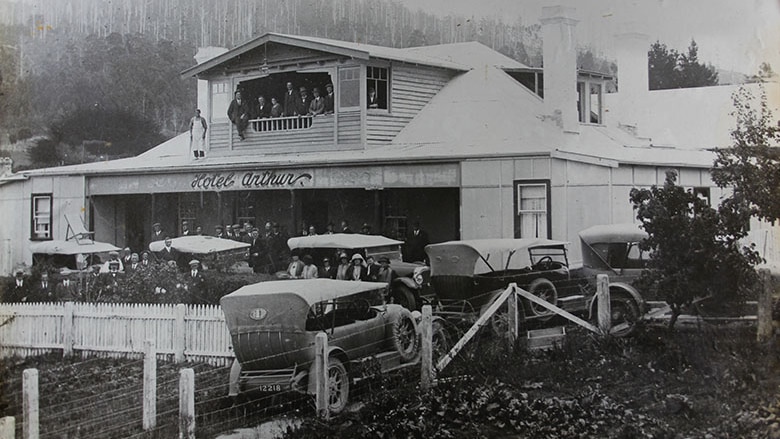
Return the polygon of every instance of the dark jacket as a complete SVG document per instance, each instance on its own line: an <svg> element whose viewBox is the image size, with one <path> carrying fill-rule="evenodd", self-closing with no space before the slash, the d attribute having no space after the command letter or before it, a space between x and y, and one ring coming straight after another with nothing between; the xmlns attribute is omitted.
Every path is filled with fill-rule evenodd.
<svg viewBox="0 0 780 439"><path fill-rule="evenodd" d="M249 119L250 115L250 109L249 104L247 100L243 99L240 104L234 99L230 104L227 113L229 119L232 123L237 124L242 120L245 122Z"/></svg>
<svg viewBox="0 0 780 439"><path fill-rule="evenodd" d="M260 103L258 102L255 107L255 110L253 114L253 118L260 119L265 118L269 118L271 115L271 104L267 102L261 107Z"/></svg>
<svg viewBox="0 0 780 439"><path fill-rule="evenodd" d="M300 100L300 96L298 92L294 90L287 90L284 92L283 109L283 116L293 116L297 114L297 107Z"/></svg>

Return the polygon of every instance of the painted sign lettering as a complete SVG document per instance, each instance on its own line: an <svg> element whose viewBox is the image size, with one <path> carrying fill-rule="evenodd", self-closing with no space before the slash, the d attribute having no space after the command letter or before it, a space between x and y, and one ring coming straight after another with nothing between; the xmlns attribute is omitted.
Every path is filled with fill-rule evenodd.
<svg viewBox="0 0 780 439"><path fill-rule="evenodd" d="M280 172L272 171L255 172L249 171L239 177L232 173L225 174L221 173L203 174L196 174L191 183L192 189L209 190L218 190L229 189L238 184L240 187L249 189L254 188L283 187L304 186L304 184L312 179L312 175L308 173Z"/></svg>

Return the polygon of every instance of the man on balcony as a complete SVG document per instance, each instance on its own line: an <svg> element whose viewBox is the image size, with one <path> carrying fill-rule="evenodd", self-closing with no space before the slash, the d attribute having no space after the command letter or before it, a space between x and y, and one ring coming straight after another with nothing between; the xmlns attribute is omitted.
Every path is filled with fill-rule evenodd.
<svg viewBox="0 0 780 439"><path fill-rule="evenodd" d="M265 101L265 97L261 95L258 98L258 102L255 108L254 118L257 119L269 118L271 113L271 106Z"/></svg>
<svg viewBox="0 0 780 439"><path fill-rule="evenodd" d="M307 89L304 87L300 87L299 99L297 103L296 110L296 115L307 115L309 111L309 107L311 103L311 99L308 95Z"/></svg>
<svg viewBox="0 0 780 439"><path fill-rule="evenodd" d="M235 94L235 98L230 104L227 114L229 119L237 128L240 139L244 141L245 137L244 132L248 125L250 110L248 102L242 99L241 92L236 90Z"/></svg>
<svg viewBox="0 0 780 439"><path fill-rule="evenodd" d="M310 104L308 114L315 116L318 115L323 114L325 110L325 102L324 98L320 96L320 89L315 87L313 90L314 97Z"/></svg>
<svg viewBox="0 0 780 439"><path fill-rule="evenodd" d="M329 83L326 86L326 95L324 98L324 114L334 114L334 105L335 99L333 89L333 85Z"/></svg>
<svg viewBox="0 0 780 439"><path fill-rule="evenodd" d="M297 113L297 107L300 97L298 93L294 88L292 82L286 82L286 91L284 96L283 111L283 116L287 117L291 116L295 116Z"/></svg>

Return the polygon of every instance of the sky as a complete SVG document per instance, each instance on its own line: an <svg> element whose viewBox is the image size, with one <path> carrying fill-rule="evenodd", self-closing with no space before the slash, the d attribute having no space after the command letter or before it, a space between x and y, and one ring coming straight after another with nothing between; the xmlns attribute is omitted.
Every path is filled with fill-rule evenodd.
<svg viewBox="0 0 780 439"><path fill-rule="evenodd" d="M400 0L409 7L443 15L454 14L477 17L486 16L500 17L507 22L513 22L520 16L525 24L537 23L543 6L559 5L575 7L578 20L577 37L581 45L590 46L608 57L614 58L612 36L620 23L636 23L636 27L643 28L653 42L657 40L678 51L686 51L692 37L698 43L700 60L711 63L719 68L751 74L757 72L761 62L768 61L776 72L780 72L780 0L494 0Z"/></svg>

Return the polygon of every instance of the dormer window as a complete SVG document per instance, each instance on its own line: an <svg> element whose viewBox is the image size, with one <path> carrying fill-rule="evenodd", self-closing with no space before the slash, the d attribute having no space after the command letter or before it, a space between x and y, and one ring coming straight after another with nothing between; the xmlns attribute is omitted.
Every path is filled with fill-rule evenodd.
<svg viewBox="0 0 780 439"><path fill-rule="evenodd" d="M367 69L367 108L372 109L388 109L389 95L389 69L387 68L368 66Z"/></svg>
<svg viewBox="0 0 780 439"><path fill-rule="evenodd" d="M603 124L603 112L602 99L603 87L601 81L585 80L581 80L577 82L578 114L580 123L593 124Z"/></svg>

